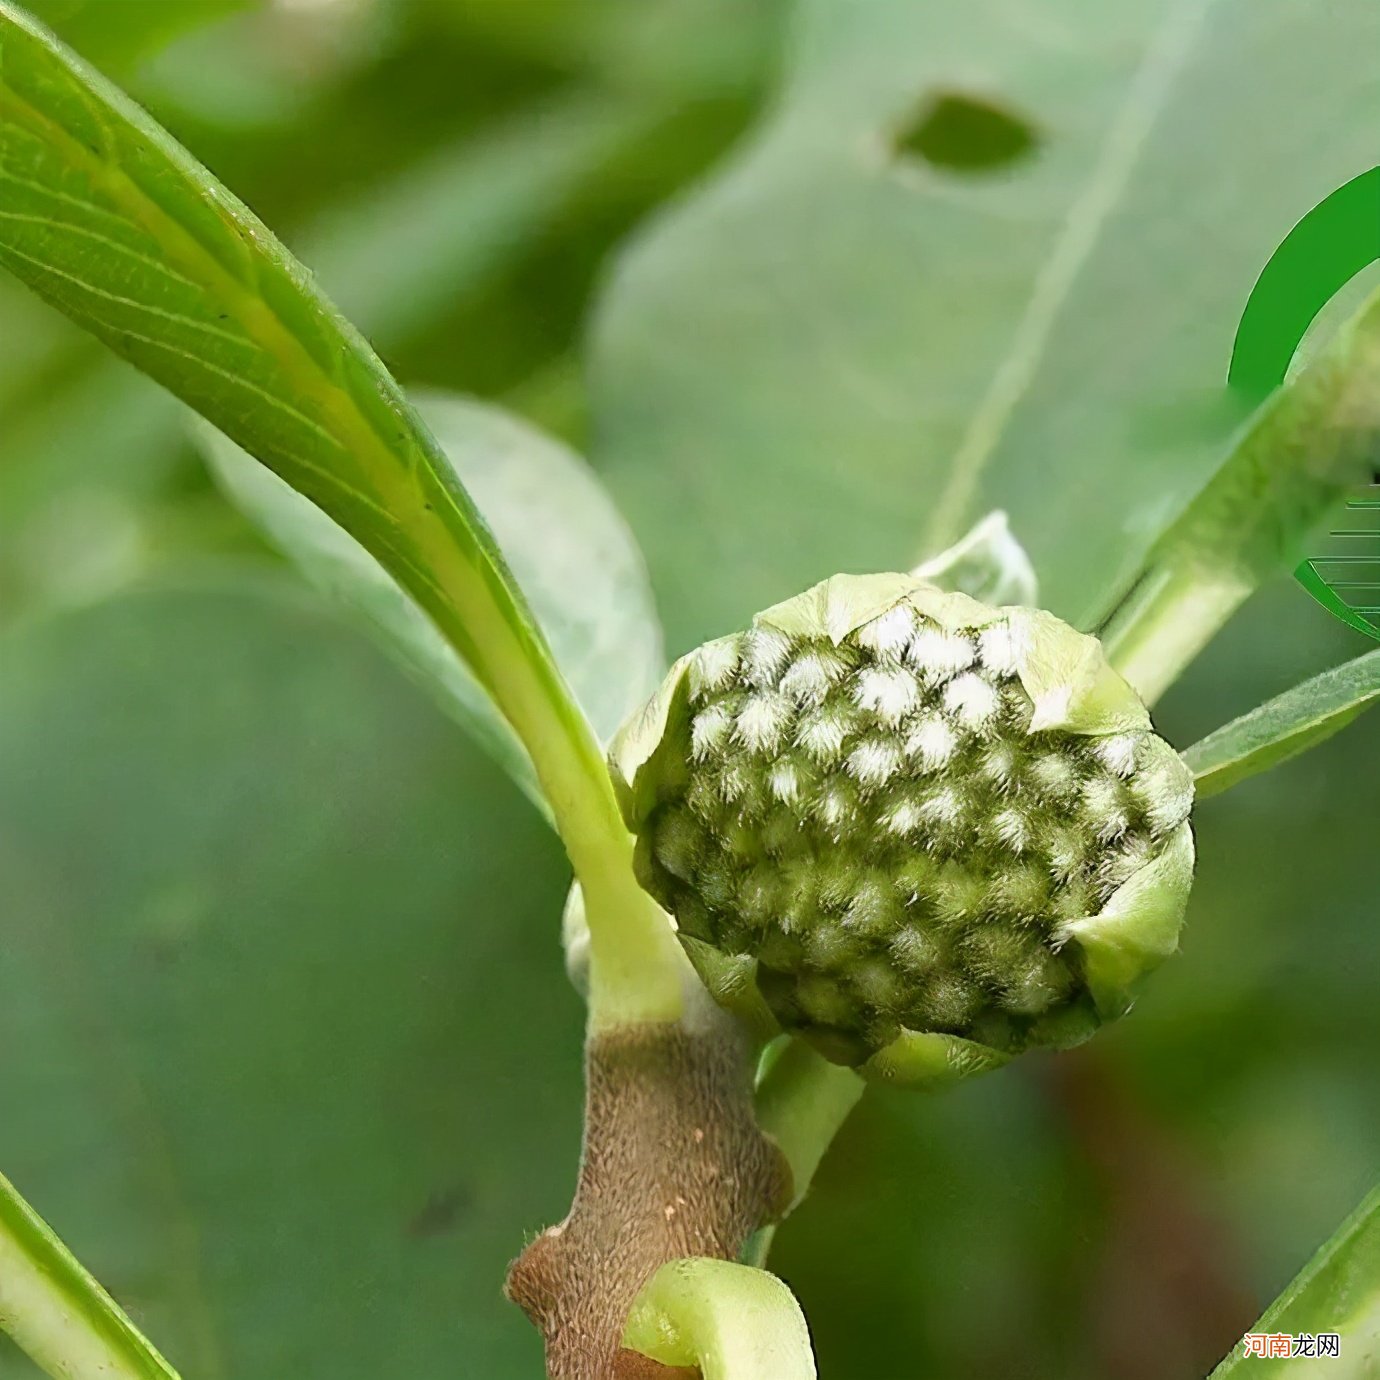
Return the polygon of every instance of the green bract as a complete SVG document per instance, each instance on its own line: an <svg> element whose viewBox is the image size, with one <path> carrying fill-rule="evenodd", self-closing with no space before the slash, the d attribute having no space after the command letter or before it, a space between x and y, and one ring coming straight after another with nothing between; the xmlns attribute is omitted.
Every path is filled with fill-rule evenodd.
<svg viewBox="0 0 1380 1380"><path fill-rule="evenodd" d="M1192 776L1172 748L1153 733L1145 706L1105 659L1099 643L1042 610L988 605L902 574L834 577L756 617L750 630L706 644L676 663L656 695L616 736L609 755L625 818L637 837L638 877L676 919L682 942L715 996L746 1014L805 1036L828 1057L879 1077L926 1083L991 1066L1030 1045L1072 1045L1129 1007L1134 982L1175 949L1192 873Z"/></svg>

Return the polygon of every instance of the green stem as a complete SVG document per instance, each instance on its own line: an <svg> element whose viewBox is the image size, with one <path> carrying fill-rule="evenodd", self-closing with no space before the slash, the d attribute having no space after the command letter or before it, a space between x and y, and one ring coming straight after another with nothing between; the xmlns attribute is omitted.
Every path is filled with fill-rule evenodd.
<svg viewBox="0 0 1380 1380"><path fill-rule="evenodd" d="M1103 637L1103 645L1112 666L1122 674L1148 706L1152 706L1206 646L1253 590L1253 584L1224 571L1153 571L1142 588L1127 602Z"/></svg>
<svg viewBox="0 0 1380 1380"><path fill-rule="evenodd" d="M1099 630L1108 658L1150 704L1176 679L1246 599L1267 580L1298 565L1321 521L1371 474L1380 434L1380 294L1374 294L1315 360L1255 411L1217 471L1159 538L1143 562L1130 591Z"/></svg>
<svg viewBox="0 0 1380 1380"><path fill-rule="evenodd" d="M668 1366L698 1366L704 1380L814 1380L817 1374L806 1322L797 1302L782 1280L761 1270L723 1260L698 1258L673 1261L663 1266L641 1291L630 1312L623 1339L624 1345Z"/></svg>
<svg viewBox="0 0 1380 1380"><path fill-rule="evenodd" d="M756 1100L759 1127L774 1140L785 1156L792 1172L793 1192L792 1209L801 1202L827 1149L864 1092L866 1084L853 1070L828 1062L803 1041L792 1038L759 1079ZM761 1265L767 1257L776 1229L770 1225L756 1232L743 1253L748 1264Z"/></svg>
<svg viewBox="0 0 1380 1380"><path fill-rule="evenodd" d="M147 1341L109 1295L81 1265L4 1176L0 1174L0 1325L46 1373L61 1380L178 1380L177 1374Z"/></svg>

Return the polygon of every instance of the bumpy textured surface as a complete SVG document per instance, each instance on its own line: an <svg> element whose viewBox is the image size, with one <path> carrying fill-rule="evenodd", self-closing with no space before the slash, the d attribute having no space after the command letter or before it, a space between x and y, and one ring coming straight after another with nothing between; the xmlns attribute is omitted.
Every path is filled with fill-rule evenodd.
<svg viewBox="0 0 1380 1380"><path fill-rule="evenodd" d="M1080 1039L1098 1024L1079 943L1069 941L1069 925L1100 913L1118 890L1155 859L1189 814L1193 784L1176 753L1144 726L1101 734L1031 726L1036 707L1019 674L1030 625L995 611L985 627L946 627L903 600L841 636L784 631L768 622L704 646L684 664L682 713L670 717L657 753L655 791L635 825L642 879L687 934L723 954L754 956L757 986L782 1026L808 1034L831 1058L859 1064L907 1030L954 1034L1004 1052Z"/></svg>

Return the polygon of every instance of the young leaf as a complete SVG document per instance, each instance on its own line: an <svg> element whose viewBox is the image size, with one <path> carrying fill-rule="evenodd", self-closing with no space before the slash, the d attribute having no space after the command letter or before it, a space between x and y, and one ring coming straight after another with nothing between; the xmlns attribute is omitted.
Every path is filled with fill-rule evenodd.
<svg viewBox="0 0 1380 1380"><path fill-rule="evenodd" d="M445 457L369 346L319 292L310 276L256 218L145 114L7 1L0 0L0 170L6 205L0 213L0 264L180 397L338 522L406 587L491 695L528 750L594 914L608 916L624 937L598 971L631 1002L626 1013L680 1011L680 951L631 878L630 850L595 737L568 690L496 546Z"/></svg>
<svg viewBox="0 0 1380 1380"><path fill-rule="evenodd" d="M1199 800L1214 795L1254 775L1270 769L1323 742L1380 699L1380 648L1312 678L1218 729L1186 750L1183 756L1194 773L1196 794Z"/></svg>
<svg viewBox="0 0 1380 1380"><path fill-rule="evenodd" d="M1315 1366L1283 1364L1276 1357L1247 1354L1253 1349L1243 1340L1211 1375L1210 1380L1256 1380L1279 1375L1290 1377L1306 1372L1339 1380L1357 1380L1373 1376L1377 1345L1380 1341L1380 1188L1374 1189L1267 1310L1249 1334L1337 1334L1339 1340L1336 1358L1320 1358Z"/></svg>
<svg viewBox="0 0 1380 1380"><path fill-rule="evenodd" d="M1380 444L1380 294L1374 294L1315 361L1261 407L1214 476L1158 540L1102 635L1111 659L1148 700L1157 697L1264 579L1290 567L1302 555L1301 546L1328 511L1369 478Z"/></svg>
<svg viewBox="0 0 1380 1380"><path fill-rule="evenodd" d="M630 1312L623 1344L666 1365L697 1367L705 1380L815 1380L816 1370L808 1331L798 1303L783 1281L762 1270L718 1259L682 1259L665 1264L644 1287Z"/></svg>
<svg viewBox="0 0 1380 1380"><path fill-rule="evenodd" d="M177 1376L112 1299L17 1192L7 1178L0 1174L0 1326L44 1369L63 1380L177 1380Z"/></svg>
<svg viewBox="0 0 1380 1380"><path fill-rule="evenodd" d="M413 395L417 410L439 440L458 479L474 499L511 563L563 672L601 739L606 739L653 690L665 668L661 637L642 559L635 540L592 472L574 452L496 407L436 392ZM547 809L525 750L463 663L418 606L372 556L322 512L217 431L201 426L195 430L211 468L231 498L318 587L355 610L382 642L459 722L467 726L543 810Z"/></svg>

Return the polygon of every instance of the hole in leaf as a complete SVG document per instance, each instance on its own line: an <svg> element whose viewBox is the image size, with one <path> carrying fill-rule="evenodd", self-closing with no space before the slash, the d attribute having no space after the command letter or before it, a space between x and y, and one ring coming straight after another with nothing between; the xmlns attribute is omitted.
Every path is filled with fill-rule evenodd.
<svg viewBox="0 0 1380 1380"><path fill-rule="evenodd" d="M986 172L1005 167L1031 155L1040 140L1036 130L1028 120L987 98L959 92L945 92L928 96L894 134L892 147L896 156L918 158L938 168L963 172Z"/></svg>

